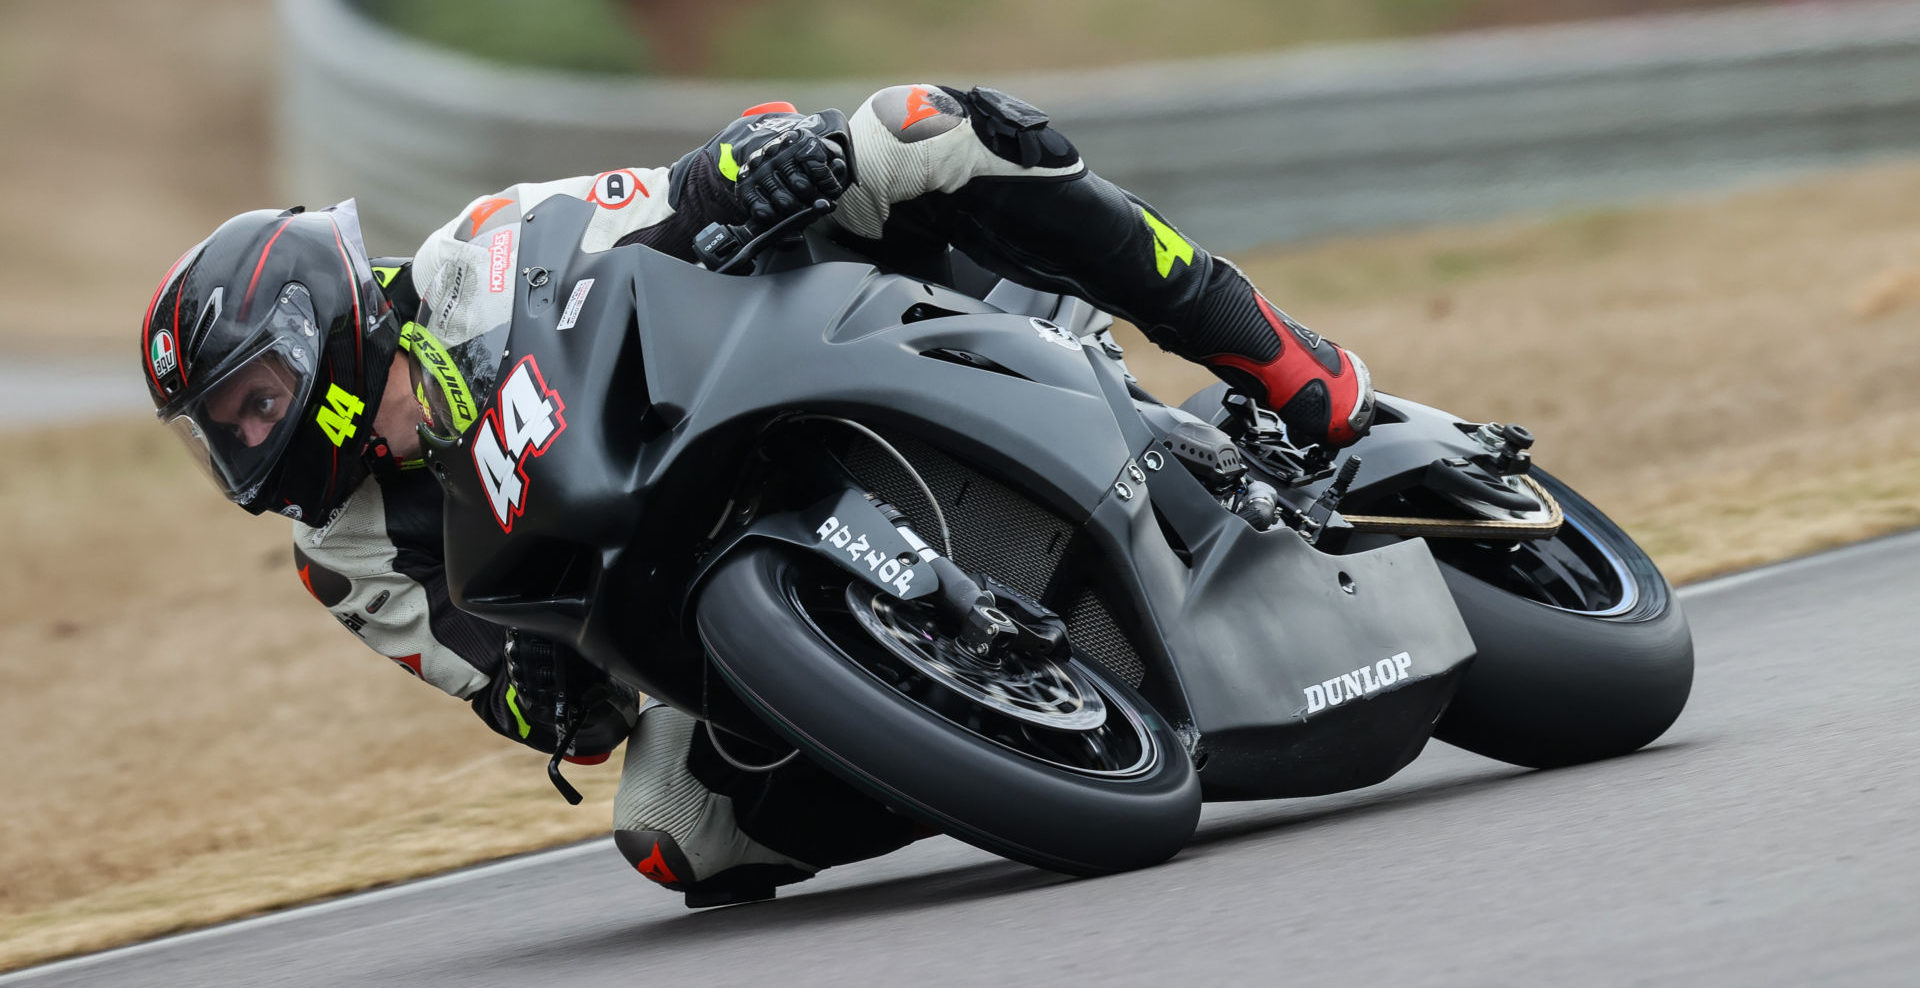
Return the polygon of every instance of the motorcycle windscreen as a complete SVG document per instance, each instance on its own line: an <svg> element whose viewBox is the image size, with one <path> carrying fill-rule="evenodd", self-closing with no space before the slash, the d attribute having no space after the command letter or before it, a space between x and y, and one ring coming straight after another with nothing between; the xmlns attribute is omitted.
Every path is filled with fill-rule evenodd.
<svg viewBox="0 0 1920 988"><path fill-rule="evenodd" d="M409 322L402 328L401 348L407 355L413 393L425 414L428 429L440 439L451 440L463 435L477 419L480 411L489 401L496 386L505 328L450 346L425 327Z"/></svg>

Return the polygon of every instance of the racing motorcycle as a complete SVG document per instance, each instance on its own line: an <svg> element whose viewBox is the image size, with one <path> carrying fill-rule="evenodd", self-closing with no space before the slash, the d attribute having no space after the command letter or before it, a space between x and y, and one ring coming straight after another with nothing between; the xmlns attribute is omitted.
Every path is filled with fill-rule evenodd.
<svg viewBox="0 0 1920 988"><path fill-rule="evenodd" d="M594 206L562 196L526 215L513 269L512 322L462 341L409 329L408 352L429 416L426 458L445 489L446 574L457 606L492 621L564 642L622 682L700 718L730 762L759 769L806 757L885 804L988 851L1044 868L1085 876L1151 865L1174 855L1192 836L1202 802L1320 795L1378 783L1411 762L1431 736L1519 766L1556 766L1625 754L1654 741L1679 715L1692 683L1691 633L1670 587L1639 547L1587 501L1531 461L1532 436L1521 426L1476 422L1382 393L1371 435L1340 455L1292 444L1273 414L1218 385L1176 407L1154 400L1128 373L1107 316L1085 302L1000 281L955 253L933 274L890 273L792 221L762 235L711 227L699 244L709 270L635 246L587 254L576 249Z"/></svg>

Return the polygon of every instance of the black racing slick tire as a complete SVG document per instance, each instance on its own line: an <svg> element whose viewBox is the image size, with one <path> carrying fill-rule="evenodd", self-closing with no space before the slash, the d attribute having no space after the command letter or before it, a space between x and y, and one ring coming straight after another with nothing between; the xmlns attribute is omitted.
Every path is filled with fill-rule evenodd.
<svg viewBox="0 0 1920 988"><path fill-rule="evenodd" d="M809 757L869 794L979 848L1031 865L1072 875L1098 875L1150 866L1170 858L1186 844L1199 820L1200 790L1190 758L1165 720L1126 685L1098 680L1110 716L1124 715L1141 753L1123 775L1082 774L976 734L892 686L855 658L867 645L811 612L806 586L822 582L816 563L771 546L751 546L720 565L701 591L696 616L698 629L718 673L760 716Z"/></svg>
<svg viewBox="0 0 1920 988"><path fill-rule="evenodd" d="M1564 483L1536 468L1533 476L1559 500L1567 518L1559 534L1536 544L1478 544L1442 539L1429 542L1479 651L1455 698L1435 730L1435 738L1488 757L1527 767L1562 766L1628 754L1656 740L1675 722L1689 697L1693 670L1693 648L1689 625L1669 584L1644 552L1618 526Z"/></svg>

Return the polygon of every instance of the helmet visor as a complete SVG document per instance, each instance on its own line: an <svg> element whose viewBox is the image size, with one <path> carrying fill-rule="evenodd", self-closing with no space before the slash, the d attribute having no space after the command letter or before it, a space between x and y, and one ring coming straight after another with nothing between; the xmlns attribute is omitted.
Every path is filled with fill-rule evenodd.
<svg viewBox="0 0 1920 988"><path fill-rule="evenodd" d="M270 474L298 428L316 376L315 328L310 298L303 286L292 282L283 289L258 339L258 350L230 369L177 409L169 409L165 422L221 491L230 498L244 503Z"/></svg>

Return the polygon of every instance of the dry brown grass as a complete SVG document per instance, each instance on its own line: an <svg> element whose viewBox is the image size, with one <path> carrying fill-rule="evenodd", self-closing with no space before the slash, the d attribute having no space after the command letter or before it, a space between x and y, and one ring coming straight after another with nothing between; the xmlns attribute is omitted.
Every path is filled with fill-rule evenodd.
<svg viewBox="0 0 1920 988"><path fill-rule="evenodd" d="M414 682L356 643L309 601L290 571L284 522L246 518L215 497L150 424L107 424L0 438L0 509L8 519L0 584L0 720L11 727L0 765L9 807L0 829L0 968L593 834L604 828L613 771L578 771L591 802L571 810L547 789L538 759L489 734L463 707ZM1693 578L1920 523L1920 297L1860 309L1858 299L1920 267L1920 165L1843 174L1706 203L1349 241L1247 258L1254 277L1302 318L1365 353L1384 387L1471 416L1521 421L1540 433L1539 458L1621 519L1677 579ZM1152 389L1182 395L1208 378L1137 343L1132 358Z"/></svg>
<svg viewBox="0 0 1920 988"><path fill-rule="evenodd" d="M227 215L267 203L265 123L271 94L272 4L250 0L99 0L79 5L58 0L8 0L0 6L0 179L10 191L5 238L0 250L0 352L101 352L131 361L131 336L155 285L171 261Z"/></svg>
<svg viewBox="0 0 1920 988"><path fill-rule="evenodd" d="M542 759L494 736L462 705L425 688L352 640L307 599L292 574L285 522L247 518L215 495L153 424L82 426L0 441L16 468L0 478L0 502L9 518L0 581L0 712L11 741L0 752L0 777L9 805L0 830L0 966L120 940L601 832L610 813L611 768L573 771L594 800L570 809L545 784Z"/></svg>

